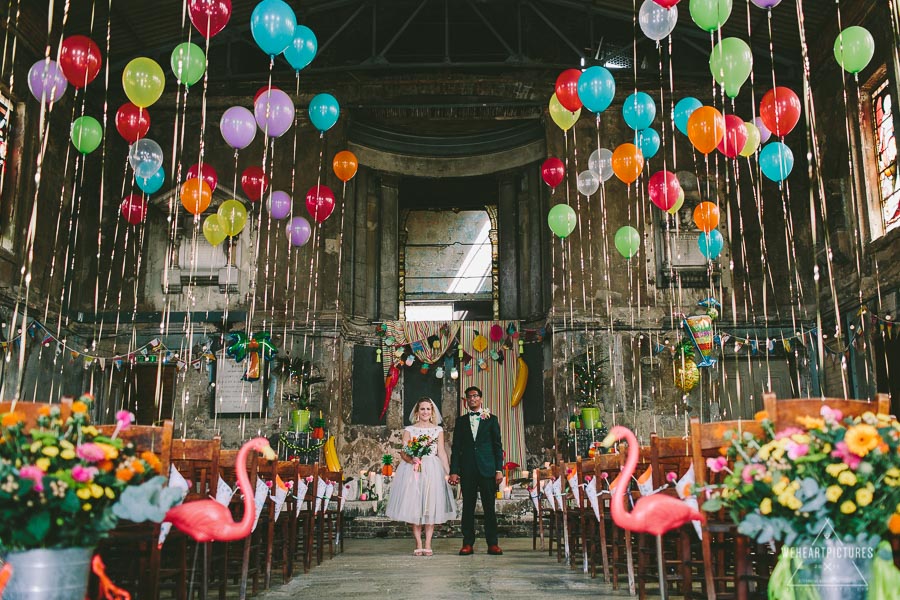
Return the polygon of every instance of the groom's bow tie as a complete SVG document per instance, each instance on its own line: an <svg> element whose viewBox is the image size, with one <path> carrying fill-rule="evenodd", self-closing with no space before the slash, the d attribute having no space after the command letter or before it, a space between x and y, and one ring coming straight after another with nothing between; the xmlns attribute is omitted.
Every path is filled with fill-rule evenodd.
<svg viewBox="0 0 900 600"><path fill-rule="evenodd" d="M479 417L483 414L480 411L478 412L471 411L467 414L471 417L473 416L477 416Z"/></svg>

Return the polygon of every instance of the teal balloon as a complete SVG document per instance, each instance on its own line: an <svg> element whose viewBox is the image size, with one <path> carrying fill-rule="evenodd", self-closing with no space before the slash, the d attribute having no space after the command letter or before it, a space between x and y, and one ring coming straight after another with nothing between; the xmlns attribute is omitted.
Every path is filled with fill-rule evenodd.
<svg viewBox="0 0 900 600"><path fill-rule="evenodd" d="M617 230L614 240L615 246L617 250L624 258L629 259L636 255L640 247L641 239L639 232L633 226L623 226Z"/></svg>
<svg viewBox="0 0 900 600"><path fill-rule="evenodd" d="M608 69L600 66L591 66L583 71L578 80L577 86L579 98L582 102L583 106L592 112L597 113L605 111L610 105L615 95L616 86L614 78Z"/></svg>
<svg viewBox="0 0 900 600"><path fill-rule="evenodd" d="M834 55L839 65L848 72L855 74L863 70L869 63L873 57L875 49L874 39L869 31L862 27L852 26L843 30L836 39L834 46Z"/></svg>
<svg viewBox="0 0 900 600"><path fill-rule="evenodd" d="M690 0L689 11L694 22L702 29L708 32L713 32L719 29L726 22L730 15L732 10L732 0Z"/></svg>
<svg viewBox="0 0 900 600"><path fill-rule="evenodd" d="M687 127L689 118L694 111L702 106L702 102L693 97L685 97L678 101L674 107L673 116L675 125L678 130L685 135L688 135Z"/></svg>
<svg viewBox="0 0 900 600"><path fill-rule="evenodd" d="M575 211L568 204L559 204L551 208L548 217L548 223L554 234L561 238L567 237L574 229L577 223L577 217Z"/></svg>
<svg viewBox="0 0 900 600"><path fill-rule="evenodd" d="M739 38L729 37L721 40L712 50L709 63L710 70L716 82L724 88L727 96L733 98L737 96L742 86L750 76L753 64L752 52L746 42Z"/></svg>
<svg viewBox="0 0 900 600"><path fill-rule="evenodd" d="M794 159L793 154L789 147L781 142L775 141L764 146L760 152L759 157L759 162L763 175L769 179L776 182L780 182L787 178L791 172L794 164Z"/></svg>
<svg viewBox="0 0 900 600"><path fill-rule="evenodd" d="M644 92L634 92L625 99L623 106L623 116L626 123L629 127L637 131L647 129L652 123L656 115L656 107L655 103L650 95Z"/></svg>
<svg viewBox="0 0 900 600"><path fill-rule="evenodd" d="M324 132L331 128L338 120L340 112L340 108L337 99L330 94L323 93L317 95L310 101L309 108L309 118L315 128L321 132Z"/></svg>
<svg viewBox="0 0 900 600"><path fill-rule="evenodd" d="M724 239L721 233L717 229L713 229L709 232L701 232L698 240L698 244L701 254L709 260L715 260L720 254L724 247Z"/></svg>
<svg viewBox="0 0 900 600"><path fill-rule="evenodd" d="M634 143L643 155L644 159L649 159L656 155L660 149L661 141L659 133L654 128L649 128L635 132Z"/></svg>
<svg viewBox="0 0 900 600"><path fill-rule="evenodd" d="M165 172L163 167L160 167L154 174L146 178L135 176L135 182L138 188L148 195L153 194L160 190L165 181Z"/></svg>
<svg viewBox="0 0 900 600"><path fill-rule="evenodd" d="M195 44L186 42L176 46L172 52L170 61L173 72L178 82L190 86L196 83L201 79L206 68L206 57L202 49Z"/></svg>
<svg viewBox="0 0 900 600"><path fill-rule="evenodd" d="M292 42L284 51L284 57L295 71L299 71L309 65L315 57L317 52L317 38L311 29L303 25L297 25Z"/></svg>
<svg viewBox="0 0 900 600"><path fill-rule="evenodd" d="M74 120L71 127L71 137L73 144L80 153L87 154L91 153L99 147L103 137L103 130L101 124L94 117L88 116L82 116Z"/></svg>
<svg viewBox="0 0 900 600"><path fill-rule="evenodd" d="M262 51L273 57L283 52L293 42L296 25L296 16L292 8L282 0L261 0L252 11L250 25L252 37Z"/></svg>

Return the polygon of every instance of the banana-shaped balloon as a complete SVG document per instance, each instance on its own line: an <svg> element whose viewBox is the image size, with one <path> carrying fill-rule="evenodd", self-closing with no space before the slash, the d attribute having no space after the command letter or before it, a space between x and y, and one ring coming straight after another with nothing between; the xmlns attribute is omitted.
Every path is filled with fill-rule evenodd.
<svg viewBox="0 0 900 600"><path fill-rule="evenodd" d="M528 369L527 365L523 359L519 356L517 363L517 373L511 400L511 406L514 407L520 403L523 397L528 378Z"/></svg>
<svg viewBox="0 0 900 600"><path fill-rule="evenodd" d="M332 435L325 444L324 451L326 461L326 465L329 470L334 472L341 471L341 465L336 450L335 439Z"/></svg>

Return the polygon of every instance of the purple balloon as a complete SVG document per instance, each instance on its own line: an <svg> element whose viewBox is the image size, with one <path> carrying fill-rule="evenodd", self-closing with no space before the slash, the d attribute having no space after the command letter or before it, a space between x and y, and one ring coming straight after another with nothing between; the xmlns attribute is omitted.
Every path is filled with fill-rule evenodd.
<svg viewBox="0 0 900 600"><path fill-rule="evenodd" d="M279 190L275 190L271 195L268 201L268 209L272 218L279 220L285 218L290 214L292 205L291 197L286 192Z"/></svg>
<svg viewBox="0 0 900 600"><path fill-rule="evenodd" d="M223 137L227 144L236 149L242 149L248 146L255 138L257 125L253 113L249 110L240 106L235 106L226 110L223 114L220 120L220 129Z"/></svg>
<svg viewBox="0 0 900 600"><path fill-rule="evenodd" d="M760 145L764 144L768 141L772 134L770 130L766 127L761 118L762 117L755 117L754 122L760 133Z"/></svg>
<svg viewBox="0 0 900 600"><path fill-rule="evenodd" d="M783 0L751 0L752 3L757 6L764 9L769 9L773 8L779 4Z"/></svg>
<svg viewBox="0 0 900 600"><path fill-rule="evenodd" d="M53 103L63 95L67 87L67 81L61 69L55 61L43 59L35 63L30 69L28 73L28 85L31 92L38 101L46 100L49 103Z"/></svg>
<svg viewBox="0 0 900 600"><path fill-rule="evenodd" d="M293 122L295 113L294 105L290 98L284 91L277 89L269 89L259 95L255 103L254 110L255 119L260 129L272 137L279 137L287 131Z"/></svg>
<svg viewBox="0 0 900 600"><path fill-rule="evenodd" d="M309 222L302 217L295 217L290 220L287 226L286 230L288 234L291 244L296 247L303 246L309 239L311 235L311 228Z"/></svg>

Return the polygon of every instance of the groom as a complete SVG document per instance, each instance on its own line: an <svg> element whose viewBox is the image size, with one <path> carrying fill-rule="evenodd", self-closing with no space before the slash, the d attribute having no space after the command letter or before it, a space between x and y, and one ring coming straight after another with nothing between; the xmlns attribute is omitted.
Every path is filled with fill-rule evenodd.
<svg viewBox="0 0 900 600"><path fill-rule="evenodd" d="M462 522L463 542L459 555L472 555L475 538L475 528L474 517L477 497L480 493L484 516L485 537L488 544L488 554L499 555L503 553L498 544L495 505L496 491L502 479L502 451L501 434L498 419L482 408L482 392L475 386L465 389L465 399L469 412L457 419L454 431L449 482L452 486L461 483L463 502Z"/></svg>

